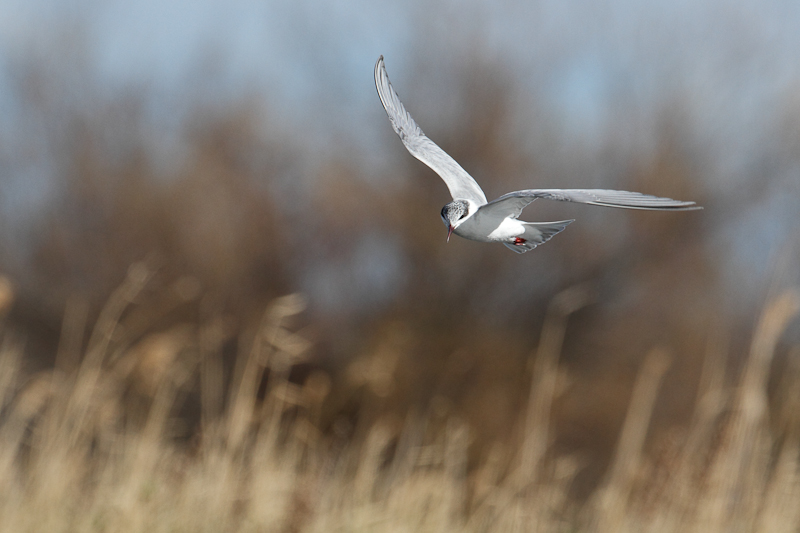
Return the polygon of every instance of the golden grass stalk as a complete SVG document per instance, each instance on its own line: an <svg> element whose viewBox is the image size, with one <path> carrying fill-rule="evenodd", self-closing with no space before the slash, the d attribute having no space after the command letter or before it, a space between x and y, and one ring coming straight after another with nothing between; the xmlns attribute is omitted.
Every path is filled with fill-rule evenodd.
<svg viewBox="0 0 800 533"><path fill-rule="evenodd" d="M794 288L780 295L766 305L754 333L749 356L734 402L732 414L711 467L707 493L703 495L705 500L701 510L700 525L710 531L750 530L755 527L755 521L761 506L769 472L769 449L773 444L773 438L767 426L768 405L767 390L768 371L779 339L789 323L800 310L800 294Z"/></svg>
<svg viewBox="0 0 800 533"><path fill-rule="evenodd" d="M636 380L628 410L608 479L595 496L593 515L590 520L594 525L593 530L600 532L618 532L630 530L627 518L630 507L630 498L635 476L641 465L644 441L662 377L671 364L669 355L662 349L657 348L648 353Z"/></svg>
<svg viewBox="0 0 800 533"><path fill-rule="evenodd" d="M223 384L219 379L219 323L151 336L131 348L120 340L120 317L148 281L147 270L135 270L111 298L96 325L81 365L70 372L70 365L26 379L19 375L24 346L6 332L0 351L0 531L174 532L329 531L797 531L800 526L797 434L778 439L767 424L766 377L779 339L800 308L798 292L790 291L769 302L757 326L749 358L735 394L724 386L725 349L721 334L710 337L694 420L663 484L649 483L648 476L658 472L644 451L652 411L669 359L663 350L652 350L642 364L611 468L581 515L567 492L577 468L574 459L549 453L550 413L567 316L588 301L591 293L581 288L562 293L550 306L536 357L527 409L520 416L524 439L510 474L505 473L504 449L498 443L482 464L468 468L470 434L480 430L451 415L437 436L422 416L411 414L404 423L382 416L368 431L364 443L330 442L319 429L320 411L331 381L318 372L303 387L288 382L289 366L303 357L309 342L288 328L287 319L303 310L303 300L294 295L275 300L266 311L249 350L242 350L226 407L222 401ZM124 361L165 344L171 345L168 371L157 374L142 425L133 422L123 397L126 380L137 379ZM199 382L203 411L202 436L191 448L173 440L174 411L180 395L195 381ZM65 319L63 350L74 350L82 318ZM268 372L265 397L257 395ZM713 439L714 427L721 427L719 443ZM123 354L109 362L110 351Z"/></svg>

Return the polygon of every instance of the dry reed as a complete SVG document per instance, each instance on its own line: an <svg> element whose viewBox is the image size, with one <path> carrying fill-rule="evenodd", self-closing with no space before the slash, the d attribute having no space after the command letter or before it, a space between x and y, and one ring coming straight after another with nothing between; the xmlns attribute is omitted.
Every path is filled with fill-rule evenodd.
<svg viewBox="0 0 800 533"><path fill-rule="evenodd" d="M79 365L69 364L78 349L85 313L75 304L65 318L57 368L25 379L19 372L25 346L10 332L3 332L0 362L0 531L113 531L118 532L235 531L797 531L800 526L797 434L774 435L768 423L767 376L780 337L800 308L800 295L790 290L768 302L754 334L749 360L736 388L725 387L723 334L711 333L694 419L668 465L655 466L644 449L660 381L669 366L669 356L657 347L644 358L614 459L603 484L582 508L568 494L578 463L574 458L557 456L551 449L550 408L557 394L558 358L570 313L591 301L591 292L582 287L561 293L550 307L534 362L529 402L519 421L523 436L518 454L506 470L502 448L496 447L477 467L467 467L471 433L480 430L451 415L438 436L420 415L410 415L404 424L380 416L361 445L338 441L320 432L319 415L331 381L317 372L302 386L289 382L289 368L303 359L310 342L289 328L289 319L303 310L303 299L294 294L274 301L266 311L249 350L240 353L228 399L224 398L218 323L172 330L130 345L119 319L148 282L150 272L136 264L99 317ZM199 435L193 447L172 437L177 401L193 382L199 383L202 411ZM123 393L130 384L146 378L146 410L140 422L130 413Z"/></svg>

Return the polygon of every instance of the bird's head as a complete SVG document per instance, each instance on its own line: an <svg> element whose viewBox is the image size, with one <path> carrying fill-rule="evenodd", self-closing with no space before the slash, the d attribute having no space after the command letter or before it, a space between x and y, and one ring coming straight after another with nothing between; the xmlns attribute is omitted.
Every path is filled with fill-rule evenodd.
<svg viewBox="0 0 800 533"><path fill-rule="evenodd" d="M447 238L448 242L450 237L454 230L470 216L474 210L469 202L465 200L455 200L442 207L441 216L444 223L448 228L448 234Z"/></svg>

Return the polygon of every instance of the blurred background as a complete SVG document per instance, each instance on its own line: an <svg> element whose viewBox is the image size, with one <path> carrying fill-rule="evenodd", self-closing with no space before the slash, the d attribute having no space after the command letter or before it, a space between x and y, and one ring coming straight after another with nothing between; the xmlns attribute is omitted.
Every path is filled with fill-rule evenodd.
<svg viewBox="0 0 800 533"><path fill-rule="evenodd" d="M518 413L527 400L531 367L548 305L562 291L579 284L594 296L568 322L560 362L563 373L553 411L555 449L583 454L586 492L610 461L641 361L652 348L665 349L672 362L656 402L649 443L685 425L693 409L704 355L710 345L725 344L732 373L748 351L754 324L767 296L799 283L800 169L800 4L790 0L608 1L384 1L105 1L3 0L0 11L0 273L3 277L2 321L25 342L24 370L30 374L56 365L69 330L77 354L113 290L123 282L132 264L146 265L153 277L122 320L126 347L174 329L219 323L219 347L229 360L219 371L230 374L235 353L246 345L270 300L293 292L303 295L308 305L293 325L311 345L290 376L298 384L319 372L331 381L320 429L356 437L374 418L419 412L459 416L471 427L470 453L479 458L492 443L511 445L519 438ZM408 154L390 126L374 89L373 66L381 53L398 94L424 131L480 182L490 199L519 188L618 188L698 202L704 211L654 214L538 201L523 213L527 221L578 219L558 238L525 255L457 238L448 242L438 212L450 198L440 178ZM795 324L782 338L775 367L778 373L799 332ZM184 402L190 421L192 397Z"/></svg>

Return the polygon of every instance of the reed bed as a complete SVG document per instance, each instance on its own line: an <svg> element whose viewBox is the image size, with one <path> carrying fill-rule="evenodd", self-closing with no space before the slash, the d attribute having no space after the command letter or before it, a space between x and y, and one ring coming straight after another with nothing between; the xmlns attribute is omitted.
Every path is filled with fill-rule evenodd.
<svg viewBox="0 0 800 533"><path fill-rule="evenodd" d="M766 396L769 371L779 338L800 309L800 293L793 288L769 300L755 329L747 363L738 379L727 378L725 344L711 332L694 417L684 433L666 446L666 458L656 462L643 447L661 380L672 359L667 349L656 347L644 356L613 461L600 487L584 502L570 497L570 487L581 465L577 458L553 453L550 411L558 391L559 357L570 313L592 301L592 291L582 286L561 293L549 307L539 346L532 355L530 398L519 418L520 446L507 457L495 448L476 465L468 461L471 434L480 430L453 416L434 426L421 414L403 420L378 416L359 442L321 430L320 416L332 383L323 372L312 373L302 385L289 380L290 367L303 360L311 342L289 327L291 317L303 311L303 297L288 295L271 302L248 349L239 354L230 384L222 383L222 364L215 324L176 327L133 343L119 320L149 281L150 272L135 264L124 283L110 298L86 343L76 355L83 326L78 311L66 316L56 368L28 377L21 372L26 346L10 331L4 331L0 351L0 531L172 532L491 531L614 531L799 531L798 435L787 410L797 386L797 373L787 372L775 398ZM181 435L177 408L193 390L199 390L201 413L197 432Z"/></svg>

